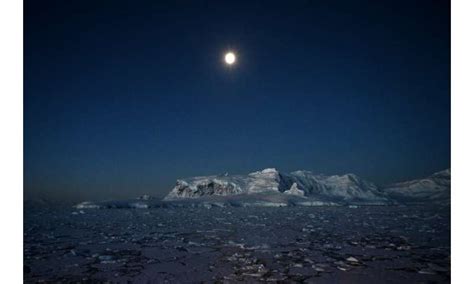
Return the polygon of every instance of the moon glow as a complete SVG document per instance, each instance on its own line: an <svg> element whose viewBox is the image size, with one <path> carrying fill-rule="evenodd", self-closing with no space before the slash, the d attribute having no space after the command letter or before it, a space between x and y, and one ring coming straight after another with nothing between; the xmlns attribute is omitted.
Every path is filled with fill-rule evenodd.
<svg viewBox="0 0 474 284"><path fill-rule="evenodd" d="M224 57L226 64L231 65L235 63L236 57L234 53L232 52L228 52L227 54L226 52L225 59Z"/></svg>

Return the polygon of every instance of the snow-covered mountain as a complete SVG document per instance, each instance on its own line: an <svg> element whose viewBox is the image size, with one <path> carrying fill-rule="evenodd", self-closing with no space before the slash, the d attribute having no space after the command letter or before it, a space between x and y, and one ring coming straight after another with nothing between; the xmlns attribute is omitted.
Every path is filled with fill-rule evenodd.
<svg viewBox="0 0 474 284"><path fill-rule="evenodd" d="M293 182L297 183L298 187L304 191L306 196L311 196L326 200L355 203L368 203L379 204L390 203L389 199L378 189L376 185L353 174L335 175L328 176L321 174L315 174L309 171L296 171L289 174Z"/></svg>
<svg viewBox="0 0 474 284"><path fill-rule="evenodd" d="M353 174L331 175L315 174L309 171L297 171L289 173L282 173L273 168L269 168L246 175L220 175L193 177L179 180L169 194L162 200L146 195L130 200L113 200L98 202L92 202L88 201L77 204L74 208L81 209L116 208L128 208L141 209L161 207L169 208L182 207L215 207L232 206L243 207L252 206L267 207L302 206L349 205L379 205L425 203L435 203L450 204L450 185L451 175L449 169L434 174L426 178L392 184L384 187L378 187L374 184Z"/></svg>
<svg viewBox="0 0 474 284"><path fill-rule="evenodd" d="M437 172L430 176L422 179L417 179L409 181L392 184L387 186L382 189L389 197L400 202L406 203L413 202L450 202L451 189L451 173L450 168L442 171Z"/></svg>
<svg viewBox="0 0 474 284"><path fill-rule="evenodd" d="M385 204L390 203L389 198L372 183L364 180L353 174L327 176L306 171L296 171L288 174L280 172L273 168L269 168L261 171L254 172L247 175L221 175L194 177L186 179L181 179L177 181L176 185L164 199L168 201L172 200L191 199L213 196L223 196L248 195L266 193L281 194L297 196L301 198L308 198L319 201L326 202L351 203L378 204Z"/></svg>

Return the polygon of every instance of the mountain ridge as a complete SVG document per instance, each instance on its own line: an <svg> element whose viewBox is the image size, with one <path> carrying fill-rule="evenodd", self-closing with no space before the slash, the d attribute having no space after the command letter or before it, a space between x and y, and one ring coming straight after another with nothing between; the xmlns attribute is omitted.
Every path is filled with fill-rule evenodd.
<svg viewBox="0 0 474 284"><path fill-rule="evenodd" d="M194 177L178 180L175 186L171 191L164 199L168 201L186 198L196 199L205 196L224 196L261 193L282 193L287 191L287 194L294 192L299 196L311 197L324 201L354 202L385 203L389 203L383 192L379 191L376 185L353 174L335 175L328 176L321 174L314 174L309 171L297 171L289 173L284 173L279 171L274 168L268 168L260 171L251 172L247 175L232 175L218 176L218 175ZM297 190L290 190L295 183Z"/></svg>
<svg viewBox="0 0 474 284"><path fill-rule="evenodd" d="M443 170L424 178L395 183L384 186L379 186L354 174L332 175L316 174L310 171L299 170L288 173L284 173L272 168L252 172L246 175L234 175L226 174L192 177L177 180L176 184L164 199L155 198L151 195L144 195L132 200L113 200L98 202L92 202L88 201L77 204L74 208L81 209L118 208L130 208L139 209L161 207L220 207L227 206L250 207L315 206L366 205L394 205L428 203L445 204L450 205L450 185L451 173L450 169Z"/></svg>
<svg viewBox="0 0 474 284"><path fill-rule="evenodd" d="M324 201L344 203L392 204L402 202L432 200L449 202L450 196L450 169L442 170L424 178L390 184L383 186L379 186L352 173L348 173L340 175L327 175L305 170L299 170L288 173L281 172L274 168L267 168L260 171L252 172L246 175L217 175L193 177L178 180L175 187L167 194L163 200L168 201L187 199L197 199L208 196L235 196L262 193L282 193Z"/></svg>
<svg viewBox="0 0 474 284"><path fill-rule="evenodd" d="M428 177L395 183L384 186L382 189L390 198L402 202L407 203L428 202L426 201L450 203L451 185L451 169L446 169L434 173Z"/></svg>

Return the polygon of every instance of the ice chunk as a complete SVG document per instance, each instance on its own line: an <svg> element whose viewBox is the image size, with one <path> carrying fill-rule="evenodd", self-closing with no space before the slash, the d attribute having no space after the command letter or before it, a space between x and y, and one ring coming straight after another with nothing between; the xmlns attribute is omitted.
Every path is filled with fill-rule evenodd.
<svg viewBox="0 0 474 284"><path fill-rule="evenodd" d="M284 190L284 194L294 195L299 196L303 196L305 195L304 191L300 190L298 187L297 183L293 183L290 189L285 191Z"/></svg>
<svg viewBox="0 0 474 284"><path fill-rule="evenodd" d="M95 203L88 201L84 201L86 202L82 202L74 206L75 208L80 209L97 209L101 208L101 206Z"/></svg>

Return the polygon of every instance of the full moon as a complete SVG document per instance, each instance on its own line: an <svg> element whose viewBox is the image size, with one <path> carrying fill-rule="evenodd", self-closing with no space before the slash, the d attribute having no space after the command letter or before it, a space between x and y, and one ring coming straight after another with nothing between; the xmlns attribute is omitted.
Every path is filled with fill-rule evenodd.
<svg viewBox="0 0 474 284"><path fill-rule="evenodd" d="M236 58L235 54L232 52L227 52L229 53L226 53L225 57L225 61L228 65L232 65L235 62Z"/></svg>

